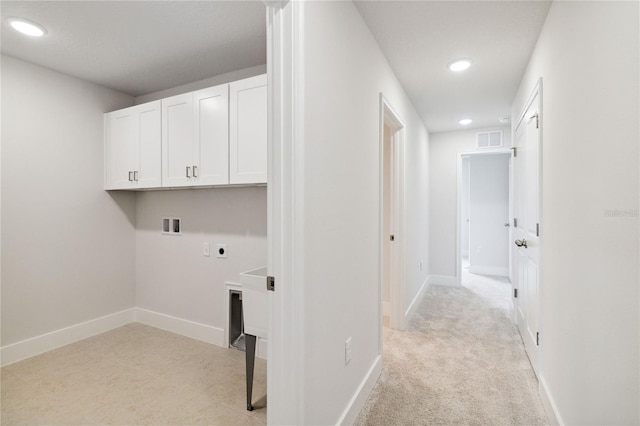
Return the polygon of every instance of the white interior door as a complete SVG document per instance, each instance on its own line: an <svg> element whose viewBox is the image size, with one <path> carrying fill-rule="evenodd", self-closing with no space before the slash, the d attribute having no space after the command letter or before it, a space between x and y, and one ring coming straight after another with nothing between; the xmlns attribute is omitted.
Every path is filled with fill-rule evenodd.
<svg viewBox="0 0 640 426"><path fill-rule="evenodd" d="M515 184L514 199L514 225L513 229L514 247L514 259L516 286L518 293L516 300L516 320L526 351L537 376L539 368L540 294L540 131L540 108L539 97L536 92L525 114L518 125L515 135L516 154L513 160L513 167Z"/></svg>

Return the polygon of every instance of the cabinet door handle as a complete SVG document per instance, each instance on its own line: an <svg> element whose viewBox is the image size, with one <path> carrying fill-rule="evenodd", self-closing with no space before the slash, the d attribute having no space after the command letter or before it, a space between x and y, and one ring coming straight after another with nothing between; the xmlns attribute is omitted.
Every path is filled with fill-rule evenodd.
<svg viewBox="0 0 640 426"><path fill-rule="evenodd" d="M193 177L196 178L198 177L197 172L198 170L196 165L194 165L193 168Z"/></svg>
<svg viewBox="0 0 640 426"><path fill-rule="evenodd" d="M131 183L133 181L132 174L134 172L130 171L128 173L128 179Z"/></svg>
<svg viewBox="0 0 640 426"><path fill-rule="evenodd" d="M134 181L138 182L138 171L134 171Z"/></svg>
<svg viewBox="0 0 640 426"><path fill-rule="evenodd" d="M187 178L191 178L190 171L191 167L190 166L186 166L186 176Z"/></svg>

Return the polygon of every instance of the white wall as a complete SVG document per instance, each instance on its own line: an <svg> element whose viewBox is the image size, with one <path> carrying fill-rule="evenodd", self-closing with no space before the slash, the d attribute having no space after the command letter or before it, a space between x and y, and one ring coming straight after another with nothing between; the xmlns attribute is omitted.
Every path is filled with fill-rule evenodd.
<svg viewBox="0 0 640 426"><path fill-rule="evenodd" d="M2 316L2 347L66 327L133 307L135 299L135 196L131 194L109 194L103 190L103 113L133 104L132 97L73 78L6 56L2 56Z"/></svg>
<svg viewBox="0 0 640 426"><path fill-rule="evenodd" d="M508 228L503 225L509 222L509 161L510 155L478 155L470 157L470 174L469 178L470 190L470 261L469 272L481 274L507 276L509 263Z"/></svg>
<svg viewBox="0 0 640 426"><path fill-rule="evenodd" d="M136 237L136 307L213 327L223 331L226 326L225 310L228 299L225 293L225 281L237 282L239 273L266 265L267 250L266 243L266 187L247 187L143 192L137 195ZM182 236L163 235L161 231L162 217L182 217ZM215 247L217 243L227 244L227 259L217 259ZM203 242L210 242L211 252L210 258L203 256Z"/></svg>
<svg viewBox="0 0 640 426"><path fill-rule="evenodd" d="M238 282L238 273L267 265L267 204L265 187L237 187L190 190L151 191L138 193L136 201L137 216L136 239L136 302L138 307L175 318L194 322L214 328L207 331L207 340L219 344L227 344L219 339L226 326L225 309L228 302L225 292L225 281ZM137 104L230 82L266 73L266 66L262 65L228 73L158 92L136 97ZM180 238L160 234L161 217L176 216L183 218L183 234ZM229 259L216 259L215 252L215 243L228 243ZM211 257L203 257L203 242L210 242Z"/></svg>
<svg viewBox="0 0 640 426"><path fill-rule="evenodd" d="M429 196L430 215L429 219L430 275L451 278L456 276L456 234L457 200L457 165L459 154L473 152L486 152L488 149L476 149L476 133L483 131L503 130L503 146L507 147L511 146L510 127L498 127L493 128L477 129L436 133L430 134L429 147L429 179L430 183Z"/></svg>
<svg viewBox="0 0 640 426"><path fill-rule="evenodd" d="M512 117L519 115L538 78L543 77L543 133L542 276L541 385L556 409L556 414L564 424L636 424L640 423L639 404L639 264L638 260L639 148L639 2L553 2L543 29L513 104Z"/></svg>
<svg viewBox="0 0 640 426"><path fill-rule="evenodd" d="M304 55L304 149L303 182L298 195L304 194L304 217L298 219L304 224L304 282L294 284L303 286L304 298L304 339L303 355L302 424L335 424L344 413L379 354L378 302L379 270L380 137L379 95L382 91L406 124L406 207L407 237L405 241L407 264L405 268L407 287L405 306L412 300L426 280L427 266L428 135L426 129L394 75L352 2L305 2L303 45ZM352 336L352 361L346 366L344 356L345 341ZM419 272L419 262L425 260L425 269Z"/></svg>

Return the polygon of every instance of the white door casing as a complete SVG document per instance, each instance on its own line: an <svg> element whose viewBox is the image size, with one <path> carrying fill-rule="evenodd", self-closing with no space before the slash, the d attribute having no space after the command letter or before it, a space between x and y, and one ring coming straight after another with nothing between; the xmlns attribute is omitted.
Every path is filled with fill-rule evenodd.
<svg viewBox="0 0 640 426"><path fill-rule="evenodd" d="M513 166L514 182L514 220L512 233L514 241L513 251L515 287L518 291L515 305L516 309L516 321L527 353L535 373L539 376L540 364L539 348L541 327L540 320L541 269L540 260L541 205L540 201L541 179L540 155L541 143L541 118L540 85L537 86L515 130Z"/></svg>
<svg viewBox="0 0 640 426"><path fill-rule="evenodd" d="M405 302L404 263L404 243L405 239L404 226L404 163L403 159L404 151L403 142L405 125L399 115L381 92L380 97L380 187L379 233L380 237L379 256L380 272L379 270L380 284L379 288L380 316L381 325L383 315L382 298L384 270L385 266L389 268L390 292L390 325L391 329L404 330L406 321ZM384 128L385 124L391 129L391 160L389 176L384 176ZM383 179L390 179L389 203L390 235L384 235L384 220L383 216L384 208ZM384 243L390 239L393 234L393 240L390 245L389 262L384 259ZM380 336L382 336L382 326L380 326Z"/></svg>

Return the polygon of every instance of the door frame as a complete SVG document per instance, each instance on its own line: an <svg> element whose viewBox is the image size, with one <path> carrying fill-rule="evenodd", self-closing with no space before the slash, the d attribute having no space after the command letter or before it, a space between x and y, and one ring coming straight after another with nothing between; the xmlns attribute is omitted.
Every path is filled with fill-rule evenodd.
<svg viewBox="0 0 640 426"><path fill-rule="evenodd" d="M404 274L405 232L405 210L404 205L405 173L405 123L395 109L382 93L380 93L379 130L379 246L379 281L378 290L379 312L379 353L382 354L383 289L384 265L383 244L390 237L384 234L384 193L383 189L384 179L384 127L386 123L392 130L391 141L392 145L391 166L392 183L391 188L391 225L392 233L395 237L395 244L391 244L390 251L391 262L390 279L390 328L404 331L406 319L404 306L405 288Z"/></svg>
<svg viewBox="0 0 640 426"><path fill-rule="evenodd" d="M462 190L463 186L462 177L462 167L463 157L467 157L493 155L511 155L511 148L501 148L485 151L458 152L457 156L457 190L456 203L457 201L456 212L456 274L455 279L458 286L462 285L461 279L462 261L461 251L462 249L462 228L461 224L462 218ZM511 206L512 202L512 197L511 190L513 178L512 173L512 159L510 156L509 165L509 186L510 190L509 197L509 220L511 221L512 210ZM511 265L512 250L509 246L509 265ZM509 227L509 242L511 239L511 227Z"/></svg>
<svg viewBox="0 0 640 426"><path fill-rule="evenodd" d="M275 291L268 291L269 304L267 386L269 397L268 424L304 424L304 356L303 352L305 319L304 310L304 227L303 219L305 195L302 183L304 176L304 46L303 39L305 2L270 0L262 0L266 7L267 35L268 144L267 203L267 259L268 275L275 277Z"/></svg>

